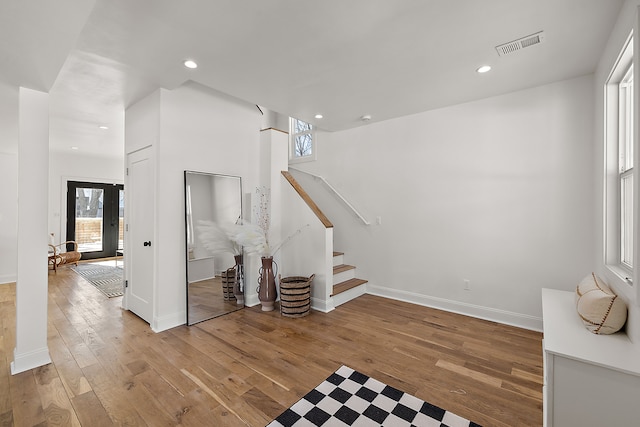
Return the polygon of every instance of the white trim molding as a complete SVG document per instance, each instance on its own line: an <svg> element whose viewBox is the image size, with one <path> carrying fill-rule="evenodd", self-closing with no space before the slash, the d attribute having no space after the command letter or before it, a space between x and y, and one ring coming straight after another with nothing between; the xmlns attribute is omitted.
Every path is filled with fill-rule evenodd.
<svg viewBox="0 0 640 427"><path fill-rule="evenodd" d="M8 275L1 275L0 278L0 285L7 284L15 284L17 281L17 276L14 274L10 274Z"/></svg>
<svg viewBox="0 0 640 427"><path fill-rule="evenodd" d="M154 317L151 329L156 333L162 332L169 329L182 325L186 324L186 310L182 310L172 314L164 316L158 317Z"/></svg>
<svg viewBox="0 0 640 427"><path fill-rule="evenodd" d="M411 303L481 319L541 332L543 324L542 318L508 311L461 302L442 298L435 297L389 288L373 285L369 283L367 286L367 293L374 295Z"/></svg>
<svg viewBox="0 0 640 427"><path fill-rule="evenodd" d="M42 348L20 354L19 355L17 349L14 349L14 361L11 362L11 374L14 375L48 364L52 362L49 354L48 347L42 347Z"/></svg>
<svg viewBox="0 0 640 427"><path fill-rule="evenodd" d="M328 313L334 310L335 308L330 299L329 301L318 299L320 298L315 298L311 297L311 308L314 310L319 311L324 313Z"/></svg>
<svg viewBox="0 0 640 427"><path fill-rule="evenodd" d="M254 293L248 294L245 288L245 307L252 307L260 304L259 298L257 293Z"/></svg>

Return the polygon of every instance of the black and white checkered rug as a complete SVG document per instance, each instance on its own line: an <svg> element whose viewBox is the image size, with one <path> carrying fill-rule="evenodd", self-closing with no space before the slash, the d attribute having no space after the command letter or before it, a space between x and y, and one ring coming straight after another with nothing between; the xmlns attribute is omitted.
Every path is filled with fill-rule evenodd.
<svg viewBox="0 0 640 427"><path fill-rule="evenodd" d="M472 422L401 391L343 365L332 375L275 419L267 427L359 426L428 427L462 427L479 426Z"/></svg>

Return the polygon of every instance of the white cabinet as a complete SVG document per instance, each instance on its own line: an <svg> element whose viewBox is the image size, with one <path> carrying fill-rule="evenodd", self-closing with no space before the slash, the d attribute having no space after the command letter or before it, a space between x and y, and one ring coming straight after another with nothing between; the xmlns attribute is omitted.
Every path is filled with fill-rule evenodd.
<svg viewBox="0 0 640 427"><path fill-rule="evenodd" d="M547 289L542 289L544 335L543 345L544 359L544 384L543 389L544 425L548 427L600 426L615 427L640 426L640 346L631 342L623 332L610 335L595 335L588 331L582 324L575 307L575 294L571 292Z"/></svg>

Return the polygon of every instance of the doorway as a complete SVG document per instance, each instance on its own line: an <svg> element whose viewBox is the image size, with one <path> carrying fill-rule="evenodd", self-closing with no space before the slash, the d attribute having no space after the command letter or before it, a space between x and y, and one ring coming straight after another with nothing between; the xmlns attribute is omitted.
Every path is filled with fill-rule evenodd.
<svg viewBox="0 0 640 427"><path fill-rule="evenodd" d="M124 197L124 189L122 184L95 183L72 181L67 182L67 235L66 240L72 240L78 242L78 249L82 254L82 259L93 259L111 257L115 257L117 251L123 251Z"/></svg>

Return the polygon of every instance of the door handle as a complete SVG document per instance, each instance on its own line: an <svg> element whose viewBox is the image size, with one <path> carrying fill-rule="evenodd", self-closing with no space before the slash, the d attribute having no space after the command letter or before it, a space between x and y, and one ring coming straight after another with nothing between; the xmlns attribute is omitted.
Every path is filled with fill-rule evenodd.
<svg viewBox="0 0 640 427"><path fill-rule="evenodd" d="M142 244L146 247L147 246L151 247L149 246L151 246L151 241L147 241Z"/></svg>

